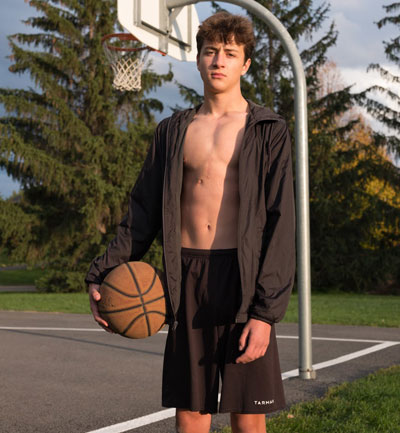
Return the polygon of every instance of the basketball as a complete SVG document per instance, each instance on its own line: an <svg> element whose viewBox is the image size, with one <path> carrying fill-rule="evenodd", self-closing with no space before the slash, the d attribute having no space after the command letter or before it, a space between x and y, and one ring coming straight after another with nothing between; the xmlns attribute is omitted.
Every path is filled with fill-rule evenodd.
<svg viewBox="0 0 400 433"><path fill-rule="evenodd" d="M119 265L107 275L100 287L101 298L98 304L100 314L109 324L113 331L125 337L136 339L148 337L158 332L165 323L166 309L164 290L162 282L162 273L145 262L134 261Z"/></svg>

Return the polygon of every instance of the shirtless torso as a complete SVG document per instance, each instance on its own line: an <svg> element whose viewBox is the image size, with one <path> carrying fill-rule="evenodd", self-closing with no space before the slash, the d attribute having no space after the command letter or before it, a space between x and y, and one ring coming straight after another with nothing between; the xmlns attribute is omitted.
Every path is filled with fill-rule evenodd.
<svg viewBox="0 0 400 433"><path fill-rule="evenodd" d="M237 247L237 236L239 201L238 162L247 115L246 111L241 112L233 111L218 117L207 114L197 114L188 128L184 144L184 151L183 184L181 196L181 243L183 247L202 249L224 249Z"/></svg>

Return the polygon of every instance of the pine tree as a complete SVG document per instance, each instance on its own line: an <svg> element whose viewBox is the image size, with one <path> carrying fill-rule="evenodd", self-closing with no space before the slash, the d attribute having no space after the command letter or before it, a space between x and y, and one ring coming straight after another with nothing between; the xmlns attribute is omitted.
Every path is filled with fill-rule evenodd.
<svg viewBox="0 0 400 433"><path fill-rule="evenodd" d="M386 56L389 61L394 64L394 73L376 63L369 64L368 71L377 71L388 84L387 88L377 85L373 85L358 95L358 100L360 104L366 108L368 112L390 131L389 134L377 133L375 138L380 145L386 147L396 158L400 158L400 95L399 97L400 84L400 2L396 2L389 5L383 6L386 13L391 14L383 18L376 23L379 29L386 25L393 25L397 27L397 36L392 39L388 42L384 42L384 47ZM380 94L386 100L390 100L393 104L392 108L375 97Z"/></svg>
<svg viewBox="0 0 400 433"><path fill-rule="evenodd" d="M128 195L140 168L155 127L154 110L161 111L163 107L159 101L148 97L150 91L172 79L172 72L160 76L150 69L143 72L142 89L139 93L120 93L112 89L112 74L102 52L101 37L116 30L116 6L114 2L90 0L31 0L29 4L40 12L40 16L28 19L25 23L39 31L33 34L16 34L9 37L12 52L10 72L19 74L28 72L36 87L28 89L0 89L0 100L8 114L0 119L0 166L23 185L19 202L0 200L0 243L8 249L13 258L33 263L44 262L52 271L42 284L49 289L83 290L83 276L91 259L102 251L115 232L115 228L126 209ZM159 260L160 251L156 247L149 256L154 260Z"/></svg>

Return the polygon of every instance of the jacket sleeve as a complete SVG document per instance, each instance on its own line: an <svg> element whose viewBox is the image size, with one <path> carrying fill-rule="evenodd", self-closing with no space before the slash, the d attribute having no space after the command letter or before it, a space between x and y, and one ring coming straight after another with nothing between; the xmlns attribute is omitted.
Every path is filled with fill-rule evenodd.
<svg viewBox="0 0 400 433"><path fill-rule="evenodd" d="M93 259L85 279L86 284L93 283L100 284L108 273L119 264L129 261L140 260L148 250L162 225L162 203L164 164L165 135L164 131L165 120L158 125L141 171L131 192L128 207L128 211L118 226L116 237L111 241L103 255Z"/></svg>
<svg viewBox="0 0 400 433"><path fill-rule="evenodd" d="M280 321L286 312L294 282L295 270L295 214L290 135L286 124L283 120L274 124L269 143L269 169L267 174L265 186L266 224L264 229L258 277L256 281L255 295L249 311L249 317L255 318L271 324Z"/></svg>

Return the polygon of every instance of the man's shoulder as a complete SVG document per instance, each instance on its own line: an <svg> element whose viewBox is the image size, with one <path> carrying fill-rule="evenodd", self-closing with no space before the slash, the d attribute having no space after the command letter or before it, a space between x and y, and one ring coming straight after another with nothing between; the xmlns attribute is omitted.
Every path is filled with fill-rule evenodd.
<svg viewBox="0 0 400 433"><path fill-rule="evenodd" d="M247 100L250 108L250 113L254 120L258 122L267 121L279 122L286 123L285 119L280 115L275 112L270 108L262 106L250 100Z"/></svg>

